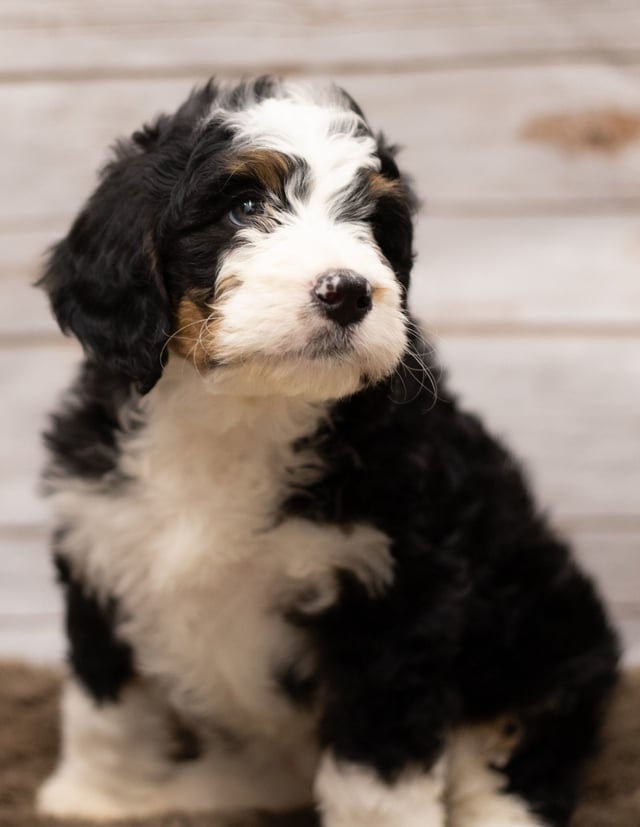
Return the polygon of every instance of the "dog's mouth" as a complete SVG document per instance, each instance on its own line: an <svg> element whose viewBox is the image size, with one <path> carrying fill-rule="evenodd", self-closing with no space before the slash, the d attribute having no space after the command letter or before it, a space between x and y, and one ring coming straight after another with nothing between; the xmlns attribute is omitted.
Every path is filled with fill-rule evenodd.
<svg viewBox="0 0 640 827"><path fill-rule="evenodd" d="M355 342L355 330L346 328L329 328L323 330L310 332L304 341L258 349L254 352L247 352L228 358L211 359L209 365L212 369L217 366L240 366L254 361L269 362L276 366L280 364L294 365L298 363L309 366L315 363L322 363L326 366L333 365L337 368L341 365L349 363L355 366L359 361L359 354Z"/></svg>
<svg viewBox="0 0 640 827"><path fill-rule="evenodd" d="M390 324L376 335L366 334L360 325L347 326L322 324L321 328L307 329L297 340L293 332L288 340L281 337L269 343L261 342L255 347L248 348L245 343L235 351L220 349L215 355L207 353L207 360L198 371L212 392L251 396L268 394L303 398L313 401L322 401L343 398L392 375L401 360L406 343L405 325L396 320L396 329Z"/></svg>
<svg viewBox="0 0 640 827"><path fill-rule="evenodd" d="M192 362L200 375L221 391L244 393L268 392L289 395L302 394L310 398L337 398L354 392L364 385L381 381L392 374L401 359L406 346L407 324L403 309L389 292L376 296L358 283L346 285L353 291L351 306L345 308L337 299L332 281L321 297L308 300L300 296L292 308L275 301L272 291L263 295L261 305L249 300L247 292L231 291L215 306L201 306L188 298L181 303L177 332L170 345L186 360Z"/></svg>
<svg viewBox="0 0 640 827"><path fill-rule="evenodd" d="M318 359L344 357L353 353L353 338L354 328L333 326L323 331L313 333L300 354L301 358Z"/></svg>

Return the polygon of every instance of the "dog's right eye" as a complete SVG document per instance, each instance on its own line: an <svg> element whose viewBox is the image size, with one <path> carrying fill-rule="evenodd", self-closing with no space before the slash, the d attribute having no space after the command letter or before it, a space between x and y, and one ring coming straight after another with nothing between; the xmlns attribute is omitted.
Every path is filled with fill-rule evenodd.
<svg viewBox="0 0 640 827"><path fill-rule="evenodd" d="M233 206L228 214L229 219L234 226L245 227L251 224L253 219L264 214L264 202L254 198L245 198Z"/></svg>

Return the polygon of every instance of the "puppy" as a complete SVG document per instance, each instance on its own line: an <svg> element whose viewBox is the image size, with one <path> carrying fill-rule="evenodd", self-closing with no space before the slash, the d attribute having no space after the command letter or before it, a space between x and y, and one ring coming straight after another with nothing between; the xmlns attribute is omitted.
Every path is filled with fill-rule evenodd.
<svg viewBox="0 0 640 827"><path fill-rule="evenodd" d="M61 329L78 337L86 353L79 377L45 435L50 457L44 480L57 523L53 551L66 599L70 670L63 707L63 743L59 766L39 794L44 814L108 819L174 810L226 811L249 808L283 811L315 803L326 827L556 827L568 824L582 763L593 748L601 714L616 675L617 641L596 592L535 506L517 464L474 416L462 411L446 385L407 306L415 199L384 138L375 136L362 112L346 92L264 77L234 85L207 83L178 109L122 142L66 238L53 248L42 281Z"/></svg>

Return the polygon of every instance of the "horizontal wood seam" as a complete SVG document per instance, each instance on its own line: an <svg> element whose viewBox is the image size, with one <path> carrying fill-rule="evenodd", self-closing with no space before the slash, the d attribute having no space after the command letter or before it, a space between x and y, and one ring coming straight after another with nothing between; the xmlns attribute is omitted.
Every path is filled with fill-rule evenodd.
<svg viewBox="0 0 640 827"><path fill-rule="evenodd" d="M291 75L330 74L347 76L373 74L394 74L501 68L534 68L550 65L595 64L616 67L635 67L640 65L640 49L571 49L564 46L562 50L538 50L470 55L435 56L420 58L393 58L382 60L323 60L267 62L256 65L249 63L239 65L229 64L217 64L215 74L219 76L237 76L259 72ZM61 67L50 66L31 69L0 69L0 84L24 84L31 83L148 80L207 77L211 75L211 63L194 62L170 67L163 66Z"/></svg>

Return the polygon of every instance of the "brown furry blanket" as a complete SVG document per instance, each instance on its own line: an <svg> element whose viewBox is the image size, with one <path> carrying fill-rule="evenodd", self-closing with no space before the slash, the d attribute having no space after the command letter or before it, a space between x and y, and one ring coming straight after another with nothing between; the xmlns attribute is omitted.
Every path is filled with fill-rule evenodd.
<svg viewBox="0 0 640 827"><path fill-rule="evenodd" d="M55 672L18 663L0 663L0 827L61 827L61 822L38 818L33 811L32 803L37 786L53 766L58 744L57 717L59 677ZM604 731L601 753L590 769L572 827L640 827L640 669L625 676L618 690ZM135 823L140 827L277 827L313 827L315 820L311 813L303 813L285 817L263 817L257 814L231 816L222 818L176 814ZM75 821L73 827L88 827L88 823ZM135 822L125 822L132 827Z"/></svg>

